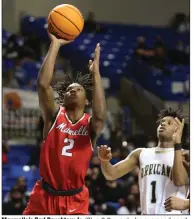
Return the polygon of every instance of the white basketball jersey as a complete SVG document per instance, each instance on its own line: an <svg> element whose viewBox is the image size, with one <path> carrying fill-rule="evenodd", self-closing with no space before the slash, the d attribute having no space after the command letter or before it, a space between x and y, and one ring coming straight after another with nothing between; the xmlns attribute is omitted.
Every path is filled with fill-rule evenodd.
<svg viewBox="0 0 194 219"><path fill-rule="evenodd" d="M139 159L140 163L139 183L140 195L141 208L142 214L170 214L165 211L164 204L165 200L171 196L176 196L182 198L186 198L186 186L181 187L177 187L173 184L171 171L173 166L174 156L174 149L172 148L165 149L157 148L146 148L141 151ZM181 214L181 211L171 211L170 213L175 214Z"/></svg>

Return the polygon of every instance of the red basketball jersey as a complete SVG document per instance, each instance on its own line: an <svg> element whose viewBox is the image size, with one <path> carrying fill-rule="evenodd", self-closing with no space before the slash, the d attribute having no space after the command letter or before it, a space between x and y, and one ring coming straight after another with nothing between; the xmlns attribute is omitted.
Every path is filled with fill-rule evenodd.
<svg viewBox="0 0 194 219"><path fill-rule="evenodd" d="M86 113L74 125L70 120L67 115L65 108L60 107L56 119L47 136L43 143L40 158L40 174L43 179L54 189L59 190L68 190L82 187L84 183L84 179L86 174L93 151L92 147L91 138L91 134L89 125L90 115Z"/></svg>

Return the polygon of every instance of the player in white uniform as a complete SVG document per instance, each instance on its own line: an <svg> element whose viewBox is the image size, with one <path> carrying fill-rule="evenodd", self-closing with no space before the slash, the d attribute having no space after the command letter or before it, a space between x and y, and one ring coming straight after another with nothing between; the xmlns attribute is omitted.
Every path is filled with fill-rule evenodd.
<svg viewBox="0 0 194 219"><path fill-rule="evenodd" d="M139 175L139 183L141 207L142 214L170 214L165 209L164 202L169 196L173 196L182 198L186 198L186 186L188 182L188 174L182 162L182 158L181 141L184 124L184 120L181 115L180 111L175 111L170 108L162 111L159 115L159 121L160 123L157 130L158 140L159 138L158 146L155 148L139 148L135 150L124 160L114 165L109 162L112 159L111 148L106 146L106 145L98 147L98 155L101 162L101 168L104 175L107 180L114 180L121 177L131 171L134 167L138 166L140 170ZM174 214L180 214L182 211L170 211Z"/></svg>

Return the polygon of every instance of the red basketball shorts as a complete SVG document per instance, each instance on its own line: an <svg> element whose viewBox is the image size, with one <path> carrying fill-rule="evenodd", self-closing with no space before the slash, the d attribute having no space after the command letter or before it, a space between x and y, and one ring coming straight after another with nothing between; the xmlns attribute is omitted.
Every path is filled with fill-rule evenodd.
<svg viewBox="0 0 194 219"><path fill-rule="evenodd" d="M84 186L82 192L73 196L54 196L50 194L43 190L41 184L41 180L37 181L32 191L28 204L23 213L23 215L72 215L76 214L81 215L87 215L88 213L89 201L89 193L87 187Z"/></svg>

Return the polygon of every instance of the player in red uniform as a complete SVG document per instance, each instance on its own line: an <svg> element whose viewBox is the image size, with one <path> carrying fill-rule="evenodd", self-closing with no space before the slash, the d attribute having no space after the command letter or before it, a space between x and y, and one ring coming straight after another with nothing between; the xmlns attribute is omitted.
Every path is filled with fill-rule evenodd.
<svg viewBox="0 0 194 219"><path fill-rule="evenodd" d="M60 105L55 104L54 99L53 90L50 85L53 75L54 66L58 52L61 46L70 42L57 38L50 33L51 44L49 50L40 70L38 77L38 89L39 101L42 114L44 120L43 143L40 159L40 174L42 179L37 182L33 190L28 204L23 214L26 215L43 215L88 214L89 191L84 184L84 180L92 154L92 145L95 146L97 137L103 129L106 117L106 107L104 93L102 86L101 77L99 71L100 45L97 44L95 51L94 61L89 60L89 70L91 74L78 75L75 82L72 76L55 88L59 95ZM89 114L84 113L86 107L89 103L87 96L87 91L92 88L88 86L90 81L93 89L92 94L93 103L92 106L93 113L92 118ZM92 77L88 82L88 75Z"/></svg>

